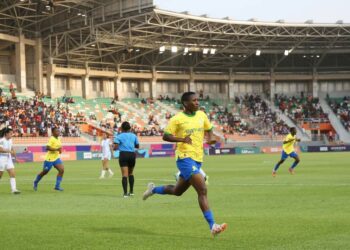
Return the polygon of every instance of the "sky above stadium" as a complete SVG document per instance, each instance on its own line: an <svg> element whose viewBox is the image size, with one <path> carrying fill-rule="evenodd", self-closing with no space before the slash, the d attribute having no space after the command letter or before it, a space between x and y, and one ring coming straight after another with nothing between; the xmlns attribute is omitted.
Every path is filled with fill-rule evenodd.
<svg viewBox="0 0 350 250"><path fill-rule="evenodd" d="M177 12L189 11L190 14L197 15L201 15L206 14L210 17L215 18L220 18L229 17L234 20L247 20L253 18L257 19L259 21L271 21L273 22L282 19L286 22L297 22L302 23L311 18L315 23L334 23L339 20L343 20L346 23L350 23L350 0L264 0L154 0L155 5L160 9L169 10Z"/></svg>

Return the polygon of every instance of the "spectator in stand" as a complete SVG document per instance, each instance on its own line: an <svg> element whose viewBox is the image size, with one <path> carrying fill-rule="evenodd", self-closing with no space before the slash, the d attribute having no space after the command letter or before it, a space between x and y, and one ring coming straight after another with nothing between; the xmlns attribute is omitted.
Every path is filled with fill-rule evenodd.
<svg viewBox="0 0 350 250"><path fill-rule="evenodd" d="M172 116L173 115L169 112L167 112L165 116L166 120L169 120Z"/></svg>
<svg viewBox="0 0 350 250"><path fill-rule="evenodd" d="M97 132L96 128L93 128L92 133L94 142L95 140L96 142Z"/></svg>
<svg viewBox="0 0 350 250"><path fill-rule="evenodd" d="M204 93L202 89L199 91L199 100L203 100L204 98Z"/></svg>
<svg viewBox="0 0 350 250"><path fill-rule="evenodd" d="M323 111L319 102L319 98L313 98L311 95L305 98L289 97L281 95L277 98L276 102L277 106L293 120L299 124L305 121L312 122L328 122L328 116Z"/></svg>
<svg viewBox="0 0 350 250"><path fill-rule="evenodd" d="M14 89L13 89L9 92L11 93L11 97L12 99L16 99L17 97L16 98L16 93Z"/></svg>
<svg viewBox="0 0 350 250"><path fill-rule="evenodd" d="M15 99L8 99L0 104L0 108L4 111L0 115L0 122L2 121L12 127L14 136L48 136L48 128L53 124L57 124L63 128L71 126L77 118L69 112L69 109L65 108L60 108L57 106L52 105L48 106L41 101L40 101L37 96L33 98L19 101ZM68 132L68 130L63 130L63 136L77 136L79 128L75 127L75 133Z"/></svg>
<svg viewBox="0 0 350 250"><path fill-rule="evenodd" d="M135 93L136 99L137 97L138 99L140 94L137 88L135 89Z"/></svg>
<svg viewBox="0 0 350 250"><path fill-rule="evenodd" d="M346 130L350 131L350 97L346 96L344 96L341 101L340 101L329 99L328 102L333 111L337 116L340 120Z"/></svg>
<svg viewBox="0 0 350 250"><path fill-rule="evenodd" d="M235 103L241 110L241 114L236 113L234 114L228 111L228 109L217 105L218 104L213 103L213 108L211 111L209 116L211 120L216 120L219 124L224 125L222 129L224 133L232 134L236 133L243 136L249 134L254 134L267 135L271 134L275 135L279 135L288 133L288 127L281 121L280 121L275 113L271 111L266 102L258 95L246 95L243 97L235 97ZM243 120L242 117L247 117Z"/></svg>

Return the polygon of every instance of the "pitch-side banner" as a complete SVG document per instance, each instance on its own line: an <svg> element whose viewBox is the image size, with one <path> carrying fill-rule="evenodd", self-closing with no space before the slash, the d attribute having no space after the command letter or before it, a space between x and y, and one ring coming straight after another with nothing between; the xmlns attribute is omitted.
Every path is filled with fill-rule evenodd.
<svg viewBox="0 0 350 250"><path fill-rule="evenodd" d="M34 158L33 153L20 153L16 154L15 160L17 163L32 162L33 162Z"/></svg>
<svg viewBox="0 0 350 250"><path fill-rule="evenodd" d="M308 152L341 152L350 151L350 145L338 145L334 146L308 146Z"/></svg>
<svg viewBox="0 0 350 250"><path fill-rule="evenodd" d="M235 154L235 149L233 148L209 148L209 155L231 155Z"/></svg>

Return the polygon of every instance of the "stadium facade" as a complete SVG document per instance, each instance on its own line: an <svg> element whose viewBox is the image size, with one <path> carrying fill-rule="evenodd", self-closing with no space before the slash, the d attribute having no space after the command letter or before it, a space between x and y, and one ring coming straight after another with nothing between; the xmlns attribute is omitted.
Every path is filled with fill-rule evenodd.
<svg viewBox="0 0 350 250"><path fill-rule="evenodd" d="M246 93L263 93L273 97L275 93L294 94L309 93L316 97L328 94L341 95L350 90L350 24L337 23L333 24L315 24L311 22L299 24L279 22L273 23L250 21L240 21L193 16L186 13L175 13L154 8L152 1L104 1L100 0L72 1L61 0L51 1L28 1L0 2L1 80L12 80L17 83L19 90L30 89L43 92L53 97L65 94L87 98L102 97L133 97L136 89L142 97L156 97L160 94L174 96L186 90L203 91L211 97L225 99Z"/></svg>

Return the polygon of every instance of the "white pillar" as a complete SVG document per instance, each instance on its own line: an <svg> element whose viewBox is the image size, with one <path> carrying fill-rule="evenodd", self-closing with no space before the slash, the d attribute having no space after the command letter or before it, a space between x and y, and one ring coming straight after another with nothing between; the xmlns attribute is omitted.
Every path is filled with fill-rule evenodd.
<svg viewBox="0 0 350 250"><path fill-rule="evenodd" d="M275 74L273 69L271 69L270 74L270 97L271 101L274 101L275 93Z"/></svg>
<svg viewBox="0 0 350 250"><path fill-rule="evenodd" d="M85 75L82 76L82 94L83 98L87 99L92 98L88 95L90 95L90 85L89 81L90 75L89 77L90 71L88 64L87 62L85 65Z"/></svg>
<svg viewBox="0 0 350 250"><path fill-rule="evenodd" d="M115 98L114 97L114 83L115 82L111 81L111 79L106 79L105 82L104 93L105 91L105 97Z"/></svg>
<svg viewBox="0 0 350 250"><path fill-rule="evenodd" d="M67 76L67 82L66 89L67 95L71 95L69 96L75 95L73 94L75 89L73 87L73 77L69 76Z"/></svg>
<svg viewBox="0 0 350 250"><path fill-rule="evenodd" d="M230 69L229 74L228 89L228 98L231 99L229 100L234 99L234 76L232 70L233 69Z"/></svg>
<svg viewBox="0 0 350 250"><path fill-rule="evenodd" d="M194 68L190 67L190 76L189 87L189 91L194 92L196 91L195 82L193 69Z"/></svg>
<svg viewBox="0 0 350 250"><path fill-rule="evenodd" d="M34 87L35 85L35 91L38 91L43 92L43 73L42 54L42 40L41 38L37 38L36 40L35 53L35 82Z"/></svg>
<svg viewBox="0 0 350 250"><path fill-rule="evenodd" d="M312 87L313 97L316 98L318 97L319 93L318 75L317 72L316 68L313 68L313 72Z"/></svg>
<svg viewBox="0 0 350 250"><path fill-rule="evenodd" d="M47 65L47 95L48 95L52 98L56 97L55 96L55 65L51 63Z"/></svg>
<svg viewBox="0 0 350 250"><path fill-rule="evenodd" d="M151 88L151 97L155 99L157 98L157 74L156 69L153 65L152 69L152 73Z"/></svg>
<svg viewBox="0 0 350 250"><path fill-rule="evenodd" d="M83 98L88 99L89 99L90 91L89 76L88 74L87 74L82 77L82 90L83 90L82 92Z"/></svg>
<svg viewBox="0 0 350 250"><path fill-rule="evenodd" d="M117 75L119 76L115 78L114 81L114 97L117 97L118 95L118 99L121 100L122 87L122 83L120 75Z"/></svg>
<svg viewBox="0 0 350 250"><path fill-rule="evenodd" d="M25 38L23 34L20 34L19 37L19 41L16 45L16 78L17 88L19 92L23 92L26 88L26 63L25 48L25 44L24 42Z"/></svg>

